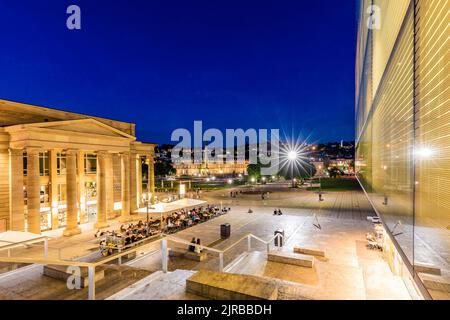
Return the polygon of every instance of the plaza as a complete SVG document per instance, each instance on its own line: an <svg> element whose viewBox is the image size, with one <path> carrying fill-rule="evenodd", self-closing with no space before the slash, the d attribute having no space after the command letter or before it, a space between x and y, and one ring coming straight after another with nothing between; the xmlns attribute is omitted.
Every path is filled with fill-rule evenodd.
<svg viewBox="0 0 450 320"><path fill-rule="evenodd" d="M361 191L330 192L323 195L324 201L319 203L316 192L289 189L289 183L259 186L272 194L263 202L258 195L246 195L230 198L227 190L204 192L204 200L231 208L231 212L140 246L136 250L136 258L128 260L104 262L101 266L105 273L104 278L96 282L96 299L205 299L206 297L190 293L186 289L186 281L197 273L207 271L254 277L260 281L268 281L276 287L278 299L418 299L413 283L395 275L380 251L367 248L366 233L373 231L373 225L366 218L374 214L369 203ZM3 294L2 299L88 299L88 289L68 290L64 281L57 280L43 275L43 266L36 265L0 275L0 290ZM66 238L49 239L50 256L57 246L66 261L102 261L95 239L92 231ZM289 253L297 246L324 248L326 257L316 257L313 268L268 261L267 245L255 239L270 240L275 231L283 228L285 235L283 248L275 247L273 241L269 244L270 252ZM187 244L194 237L200 237L208 257L204 261L196 261L180 257L168 257L167 273L162 268L161 240L166 239L169 250L186 250ZM225 223L231 224L231 236L225 240L220 237L220 225ZM223 269L220 271L220 258L218 252L223 251ZM274 208L281 208L282 216L273 215ZM256 237L248 243L248 234ZM122 222L118 220L113 226L119 226ZM17 252L11 256L19 257L21 253ZM36 259L41 256L36 248ZM287 206L278 206L282 200ZM254 213L247 213L250 207ZM140 214L135 220L144 217Z"/></svg>
<svg viewBox="0 0 450 320"><path fill-rule="evenodd" d="M360 0L356 1L271 1L254 4L146 1L139 4L118 1L111 5L81 3L69 6L30 2L25 7L15 1L6 4L2 19L5 50L0 51L0 300L82 300L86 301L171 300L260 300L263 307L277 300L450 300L450 132L448 52L450 0ZM362 311L340 309L361 316L369 311L381 316L382 307ZM197 310L182 301L184 314ZM295 313L304 314L301 304L295 303ZM412 308L399 307L400 317ZM123 24L109 17L126 17Z"/></svg>

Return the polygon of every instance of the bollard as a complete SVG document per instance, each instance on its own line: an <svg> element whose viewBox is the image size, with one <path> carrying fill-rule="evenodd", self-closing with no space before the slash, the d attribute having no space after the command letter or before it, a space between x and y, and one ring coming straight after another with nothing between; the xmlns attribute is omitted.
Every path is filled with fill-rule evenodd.
<svg viewBox="0 0 450 320"><path fill-rule="evenodd" d="M164 238L161 242L162 261L162 271L165 273L167 273L168 269L168 255L167 244L167 240L165 239Z"/></svg>
<svg viewBox="0 0 450 320"><path fill-rule="evenodd" d="M274 245L277 247L281 247L283 246L284 230L285 229L279 229L274 232L274 235L277 235L274 240Z"/></svg>
<svg viewBox="0 0 450 320"><path fill-rule="evenodd" d="M223 272L223 267L224 269L223 263L224 265L223 256L223 252L222 252L220 253L219 254L219 271L222 272Z"/></svg>
<svg viewBox="0 0 450 320"><path fill-rule="evenodd" d="M88 278L89 282L88 289L88 299L91 300L95 300L95 278L94 280L95 272L95 267L93 266L89 266L88 269Z"/></svg>

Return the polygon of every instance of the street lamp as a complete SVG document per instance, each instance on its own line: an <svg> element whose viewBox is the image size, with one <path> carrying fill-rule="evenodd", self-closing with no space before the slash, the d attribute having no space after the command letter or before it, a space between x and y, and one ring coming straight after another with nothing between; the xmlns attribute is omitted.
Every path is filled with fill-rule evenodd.
<svg viewBox="0 0 450 320"><path fill-rule="evenodd" d="M318 166L319 170L319 201L322 201L322 194L321 183L322 169L322 165L320 165Z"/></svg>
<svg viewBox="0 0 450 320"><path fill-rule="evenodd" d="M294 170L294 165L298 158L298 152L294 150L292 150L288 152L287 157L288 159L291 163L291 172L292 184L292 188L295 188Z"/></svg>
<svg viewBox="0 0 450 320"><path fill-rule="evenodd" d="M298 153L296 151L292 150L288 152L288 160L293 161L295 161L297 159L298 155Z"/></svg>
<svg viewBox="0 0 450 320"><path fill-rule="evenodd" d="M149 206L151 199L151 193L147 188L147 192L143 194L143 200L146 204L146 217L147 225L148 227L149 219Z"/></svg>

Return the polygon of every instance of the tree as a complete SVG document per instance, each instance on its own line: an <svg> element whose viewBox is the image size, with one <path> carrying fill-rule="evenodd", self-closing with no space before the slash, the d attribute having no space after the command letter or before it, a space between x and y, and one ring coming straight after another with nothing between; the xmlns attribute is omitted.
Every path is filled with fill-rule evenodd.
<svg viewBox="0 0 450 320"><path fill-rule="evenodd" d="M339 168L334 166L334 167L329 168L328 170L330 178L336 178L340 175L340 171Z"/></svg>
<svg viewBox="0 0 450 320"><path fill-rule="evenodd" d="M249 176L249 177L254 178L258 180L261 178L261 168L262 166L259 160L257 164L249 164L247 167L247 172Z"/></svg>
<svg viewBox="0 0 450 320"><path fill-rule="evenodd" d="M154 163L155 176L166 176L175 174L175 170L173 167L171 162L169 161L158 161Z"/></svg>
<svg viewBox="0 0 450 320"><path fill-rule="evenodd" d="M312 177L316 174L317 170L316 170L315 166L308 161L302 160L302 164L295 165L294 169L292 171L291 165L289 164L280 169L279 175L284 177L286 180L290 180L293 178L297 179L302 183L303 183L305 179Z"/></svg>

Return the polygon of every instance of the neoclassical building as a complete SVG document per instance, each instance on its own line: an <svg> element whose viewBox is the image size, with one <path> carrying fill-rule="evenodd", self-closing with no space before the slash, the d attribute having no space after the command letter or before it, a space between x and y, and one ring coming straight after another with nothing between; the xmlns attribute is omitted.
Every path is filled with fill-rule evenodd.
<svg viewBox="0 0 450 320"><path fill-rule="evenodd" d="M143 143L136 140L135 131L135 124L69 112L5 100L0 100L0 232L7 230L27 231L37 233L48 230L64 228L64 235L72 235L80 233L80 224L94 223L96 228L106 227L109 220L120 216L124 220L129 220L131 216L143 203L142 195L149 193L153 201L154 191L154 144ZM148 166L148 185L143 187L142 167Z"/></svg>

